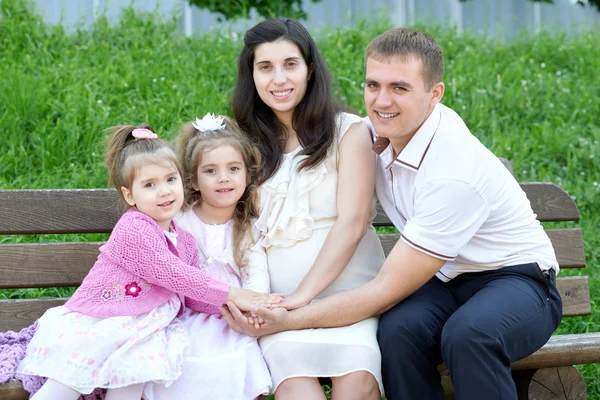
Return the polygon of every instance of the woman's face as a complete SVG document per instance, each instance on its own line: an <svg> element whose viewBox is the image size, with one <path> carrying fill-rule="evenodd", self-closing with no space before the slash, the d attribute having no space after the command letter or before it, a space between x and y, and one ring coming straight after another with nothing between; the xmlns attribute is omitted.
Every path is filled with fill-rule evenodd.
<svg viewBox="0 0 600 400"><path fill-rule="evenodd" d="M309 71L308 67L298 47L292 42L284 40L280 40L272 42L266 42L256 47L254 55L253 76L256 89L263 102L272 109L280 121L286 124L290 123L295 109L306 93Z"/></svg>

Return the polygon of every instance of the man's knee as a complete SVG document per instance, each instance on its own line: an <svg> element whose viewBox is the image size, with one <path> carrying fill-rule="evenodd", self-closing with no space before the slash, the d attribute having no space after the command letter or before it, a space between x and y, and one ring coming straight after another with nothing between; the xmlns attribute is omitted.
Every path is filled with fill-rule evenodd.
<svg viewBox="0 0 600 400"><path fill-rule="evenodd" d="M414 343L420 346L435 346L438 341L436 333L436 328L429 323L423 313L406 307L402 310L392 309L380 317L377 335L378 342L381 348L401 348L408 344L410 347L414 347Z"/></svg>
<svg viewBox="0 0 600 400"><path fill-rule="evenodd" d="M454 355L458 355L462 358L467 357L471 354L476 356L478 353L496 345L496 339L482 328L477 326L476 322L469 318L456 318L453 316L446 323L442 331L440 345L443 356L446 361Z"/></svg>

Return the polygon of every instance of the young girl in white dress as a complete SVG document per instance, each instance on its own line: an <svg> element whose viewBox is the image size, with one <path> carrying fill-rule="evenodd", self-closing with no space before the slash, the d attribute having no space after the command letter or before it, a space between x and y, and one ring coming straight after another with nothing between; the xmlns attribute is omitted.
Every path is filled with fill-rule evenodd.
<svg viewBox="0 0 600 400"><path fill-rule="evenodd" d="M190 344L189 336L181 322L175 317L183 311L184 296L207 310L213 310L231 298L248 309L254 304L269 303L271 297L246 290L214 277L198 268L198 253L193 237L171 221L183 204L182 168L174 149L166 142L159 139L149 126L120 126L113 128L109 138L106 159L110 174L109 181L116 187L122 201L129 207L117 223L108 241L101 247L98 259L75 293L64 305L50 309L40 318L37 331L28 346L26 355L17 367L17 373L47 377L47 382L31 399L38 400L54 399L69 400L90 393L96 388L108 388L106 400L139 400L146 382L161 382L167 385L181 375L184 351Z"/></svg>
<svg viewBox="0 0 600 400"><path fill-rule="evenodd" d="M203 271L236 287L248 288L260 292L269 292L269 281L265 261L252 250L253 239L252 224L258 213L256 180L261 155L239 131L236 125L227 117L217 117L207 114L203 119L184 125L177 140L180 156L184 163L185 199L184 212L176 217L177 224L195 236ZM180 318L191 337L191 350L184 356L182 376L169 387L156 384L148 386L145 395L150 400L183 399L206 400L223 399L250 400L269 393L271 386L271 378L256 339L232 330L216 309L210 315L192 299L186 299L186 310Z"/></svg>

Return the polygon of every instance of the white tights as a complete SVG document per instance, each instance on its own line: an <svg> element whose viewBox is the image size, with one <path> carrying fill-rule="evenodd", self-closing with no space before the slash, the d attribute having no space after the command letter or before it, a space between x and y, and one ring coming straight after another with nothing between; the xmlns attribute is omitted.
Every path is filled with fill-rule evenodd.
<svg viewBox="0 0 600 400"><path fill-rule="evenodd" d="M67 386L49 378L46 383L42 387L30 400L54 400L58 399L65 400L77 400L81 394ZM143 383L115 389L109 389L105 398L105 400L140 400L143 392L144 385Z"/></svg>

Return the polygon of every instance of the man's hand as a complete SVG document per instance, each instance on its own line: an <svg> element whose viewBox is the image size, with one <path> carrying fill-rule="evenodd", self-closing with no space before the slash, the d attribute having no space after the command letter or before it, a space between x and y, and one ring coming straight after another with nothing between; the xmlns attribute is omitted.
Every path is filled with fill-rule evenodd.
<svg viewBox="0 0 600 400"><path fill-rule="evenodd" d="M283 308L279 308L271 310L261 307L254 307L252 310L252 316L263 321L259 328L249 322L248 317L244 315L236 305L232 302L228 302L226 307L220 307L220 311L232 329L240 333L246 334L250 336L257 337L280 332L290 329L291 317L290 313Z"/></svg>

